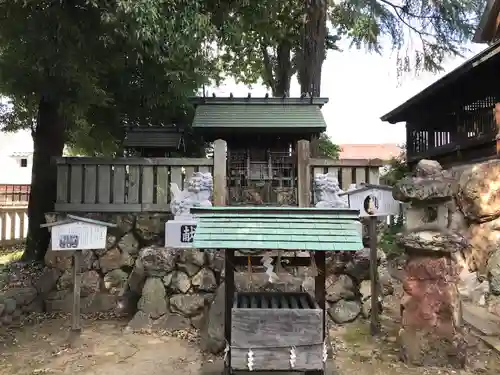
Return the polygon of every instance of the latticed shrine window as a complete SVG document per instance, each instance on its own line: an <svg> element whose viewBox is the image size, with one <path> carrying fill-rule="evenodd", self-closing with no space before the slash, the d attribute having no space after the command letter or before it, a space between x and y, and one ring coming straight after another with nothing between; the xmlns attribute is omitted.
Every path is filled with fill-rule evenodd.
<svg viewBox="0 0 500 375"><path fill-rule="evenodd" d="M234 150L230 150L228 159L229 161L228 166L229 186L239 186L244 187L265 182L271 182L273 187L294 187L296 175L295 170L295 162L290 147L281 147L281 148L262 150L263 149Z"/></svg>
<svg viewBox="0 0 500 375"><path fill-rule="evenodd" d="M230 204L265 204L294 205L296 193L296 166L295 157L292 152L292 148L290 144L283 144L270 148L262 148L232 149L228 150L228 185L230 192Z"/></svg>

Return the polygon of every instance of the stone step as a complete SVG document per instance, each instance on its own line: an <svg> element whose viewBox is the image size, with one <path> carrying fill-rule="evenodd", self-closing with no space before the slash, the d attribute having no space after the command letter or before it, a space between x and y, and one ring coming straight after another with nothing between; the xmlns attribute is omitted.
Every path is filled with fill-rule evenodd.
<svg viewBox="0 0 500 375"><path fill-rule="evenodd" d="M466 324L467 324L477 331L482 335L489 336L500 336L500 319L494 315L490 313L484 308L467 303L464 302L462 306L462 317Z"/></svg>

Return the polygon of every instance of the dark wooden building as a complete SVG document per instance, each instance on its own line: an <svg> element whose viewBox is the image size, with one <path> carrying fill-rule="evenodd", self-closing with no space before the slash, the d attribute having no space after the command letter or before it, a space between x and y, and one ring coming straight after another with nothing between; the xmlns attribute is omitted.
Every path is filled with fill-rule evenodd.
<svg viewBox="0 0 500 375"><path fill-rule="evenodd" d="M326 124L320 109L328 100L324 98L267 98L204 97L192 99L196 109L192 127L194 133L203 137L206 142L211 142L217 139L224 139L227 143L227 168L229 199L230 204L251 204L296 205L297 181L295 148L298 140L312 140L326 130Z"/></svg>
<svg viewBox="0 0 500 375"><path fill-rule="evenodd" d="M134 127L128 127L125 132L125 138L123 144L126 154L144 157L170 157L172 152L182 150L185 146L183 135L181 131L174 125L169 126L143 127L136 126Z"/></svg>
<svg viewBox="0 0 500 375"><path fill-rule="evenodd" d="M497 157L496 137L498 132L495 117L500 118L500 41L493 44L398 107L383 116L380 120L392 123L406 122L406 134L407 160L411 167L422 159L434 159L446 166ZM498 107L499 113L495 116L495 107Z"/></svg>

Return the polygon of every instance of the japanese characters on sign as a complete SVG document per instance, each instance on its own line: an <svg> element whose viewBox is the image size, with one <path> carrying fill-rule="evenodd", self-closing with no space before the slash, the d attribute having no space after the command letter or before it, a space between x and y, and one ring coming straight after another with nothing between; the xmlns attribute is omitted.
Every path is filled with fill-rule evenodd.
<svg viewBox="0 0 500 375"><path fill-rule="evenodd" d="M74 221L74 222L53 226L51 232L52 246L52 250L58 251L71 250L75 250L96 249L105 248L106 240L107 227L99 225L83 222Z"/></svg>
<svg viewBox="0 0 500 375"><path fill-rule="evenodd" d="M183 243L191 243L193 242L194 234L196 229L196 225L181 225L180 230L180 241Z"/></svg>
<svg viewBox="0 0 500 375"><path fill-rule="evenodd" d="M62 249L74 249L78 248L79 240L79 236L75 234L63 234L59 236L59 247Z"/></svg>
<svg viewBox="0 0 500 375"><path fill-rule="evenodd" d="M196 220L192 218L171 220L165 223L165 246L169 247L178 248L193 248L193 241L197 225Z"/></svg>

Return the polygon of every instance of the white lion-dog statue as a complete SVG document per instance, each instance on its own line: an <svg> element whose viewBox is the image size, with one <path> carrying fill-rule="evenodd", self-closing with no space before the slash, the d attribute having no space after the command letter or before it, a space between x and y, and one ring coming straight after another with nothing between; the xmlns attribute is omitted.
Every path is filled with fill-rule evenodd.
<svg viewBox="0 0 500 375"><path fill-rule="evenodd" d="M348 201L346 196L340 197L338 195L344 192L340 189L338 180L336 176L330 172L326 174L316 174L314 180L314 191L316 204L315 207L320 208L348 208Z"/></svg>
<svg viewBox="0 0 500 375"><path fill-rule="evenodd" d="M181 217L190 216L190 208L195 207L212 207L212 203L211 201L213 189L213 179L211 173L195 172L187 182L187 187L183 190L180 189L176 183L171 183L170 186L171 197L170 208L174 217Z"/></svg>

